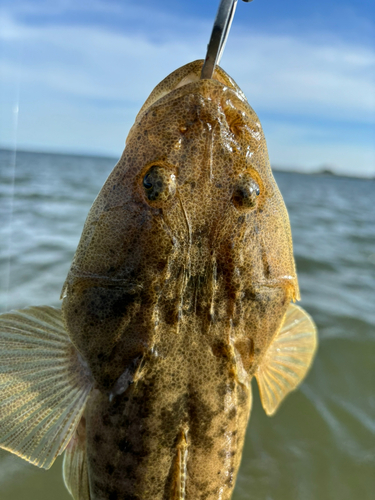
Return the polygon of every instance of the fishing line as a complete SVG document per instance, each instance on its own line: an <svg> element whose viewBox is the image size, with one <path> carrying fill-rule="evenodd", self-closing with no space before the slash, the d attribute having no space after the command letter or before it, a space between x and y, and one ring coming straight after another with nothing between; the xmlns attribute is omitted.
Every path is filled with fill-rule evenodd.
<svg viewBox="0 0 375 500"><path fill-rule="evenodd" d="M9 213L8 218L9 222L7 260L6 260L4 276L5 286L5 298L3 307L4 311L8 310L10 290L12 263L13 239L13 229L14 207L17 159L17 146L18 132L19 116L20 94L20 72L18 71L16 76L15 87L15 103L12 109L12 126L13 144L10 161L9 163L10 169ZM19 53L18 59L22 64L23 45L22 43Z"/></svg>

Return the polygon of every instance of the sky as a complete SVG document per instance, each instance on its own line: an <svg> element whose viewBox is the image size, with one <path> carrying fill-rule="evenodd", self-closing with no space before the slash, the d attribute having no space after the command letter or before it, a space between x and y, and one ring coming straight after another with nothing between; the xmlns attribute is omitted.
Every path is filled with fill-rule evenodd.
<svg viewBox="0 0 375 500"><path fill-rule="evenodd" d="M121 155L127 134L139 109L156 84L171 72L190 61L204 58L219 0L213 0L89 0L2 0L0 14L0 147L25 150L112 156L116 158ZM375 177L375 6L373 0L316 0L312 2L297 0L255 0L247 4L240 0L221 64L240 86L259 117L266 135L271 163L275 168L308 172L329 169L339 174Z"/></svg>

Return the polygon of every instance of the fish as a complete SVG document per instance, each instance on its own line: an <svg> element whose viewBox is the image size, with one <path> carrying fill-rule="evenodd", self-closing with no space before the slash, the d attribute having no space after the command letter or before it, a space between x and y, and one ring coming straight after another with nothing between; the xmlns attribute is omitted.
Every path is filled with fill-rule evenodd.
<svg viewBox="0 0 375 500"><path fill-rule="evenodd" d="M124 152L92 205L61 294L62 309L38 305L0 315L0 446L34 464L47 470L64 451L63 478L74 500L229 500L233 493L252 404L251 378L258 382L261 401L267 415L273 415L288 393L296 389L310 368L317 348L317 330L312 318L294 302L300 299L288 213L271 171L264 134L258 118L235 81L217 65L211 79L200 79L203 61L198 60L177 69L156 86L139 112L128 135Z"/></svg>

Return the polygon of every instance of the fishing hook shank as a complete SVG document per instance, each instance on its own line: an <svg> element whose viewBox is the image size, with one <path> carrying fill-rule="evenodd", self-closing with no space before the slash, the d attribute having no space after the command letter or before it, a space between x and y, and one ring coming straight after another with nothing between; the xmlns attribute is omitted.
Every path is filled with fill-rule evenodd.
<svg viewBox="0 0 375 500"><path fill-rule="evenodd" d="M219 63L229 34L230 28L232 23L238 0L221 0L214 23L209 43L207 49L206 57L201 72L201 79L208 79L212 78L215 67ZM248 2L253 0L242 0Z"/></svg>

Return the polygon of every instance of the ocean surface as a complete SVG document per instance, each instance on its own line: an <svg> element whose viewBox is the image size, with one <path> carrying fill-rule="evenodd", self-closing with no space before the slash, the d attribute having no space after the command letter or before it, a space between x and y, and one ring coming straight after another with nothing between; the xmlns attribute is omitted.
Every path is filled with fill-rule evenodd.
<svg viewBox="0 0 375 500"><path fill-rule="evenodd" d="M262 409L257 388L253 381L254 403L247 434L242 463L233 500L369 500L375 497L375 181L343 177L275 172L275 176L289 211L303 307L312 315L319 329L319 349L314 364L305 381L298 390L288 396L274 417L268 418ZM59 306L59 296L90 206L115 163L112 159L18 152L16 158L12 152L2 150L0 156L0 312L29 305L47 304ZM0 500L66 500L70 498L62 481L60 457L49 471L41 470L0 449Z"/></svg>

